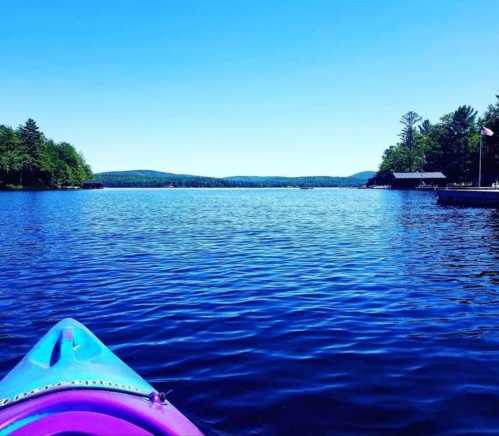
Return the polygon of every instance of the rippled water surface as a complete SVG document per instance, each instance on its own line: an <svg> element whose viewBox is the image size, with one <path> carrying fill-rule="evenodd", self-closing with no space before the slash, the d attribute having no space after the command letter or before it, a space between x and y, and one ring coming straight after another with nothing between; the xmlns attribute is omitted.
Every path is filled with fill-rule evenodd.
<svg viewBox="0 0 499 436"><path fill-rule="evenodd" d="M295 190L156 190L152 189L67 192L0 192L0 374L4 374L59 319L70 316L82 321L131 366L162 391L173 389L168 398L206 432L216 434L414 434L499 433L499 213L494 210L445 208L437 205L432 193L337 189Z"/></svg>

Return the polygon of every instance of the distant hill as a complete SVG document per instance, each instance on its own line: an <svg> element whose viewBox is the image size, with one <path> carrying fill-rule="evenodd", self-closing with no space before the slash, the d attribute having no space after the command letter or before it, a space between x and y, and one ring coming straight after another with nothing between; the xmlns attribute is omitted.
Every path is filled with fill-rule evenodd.
<svg viewBox="0 0 499 436"><path fill-rule="evenodd" d="M315 176L299 177L255 176L238 176L219 178L179 174L147 170L133 170L129 171L116 171L97 173L94 178L108 187L166 187L170 186L179 187L293 187L302 186L325 187L351 187L360 186L366 183L368 179L374 175L374 171L361 172L348 177Z"/></svg>
<svg viewBox="0 0 499 436"><path fill-rule="evenodd" d="M129 171L118 171L104 172L95 174L95 179L103 184L107 187L165 187L169 186L182 187L219 187L230 186L230 183L218 178L178 174L147 170L133 170Z"/></svg>
<svg viewBox="0 0 499 436"><path fill-rule="evenodd" d="M238 184L249 185L260 187L283 187L302 186L325 187L338 187L359 186L365 184L374 172L365 172L369 177L361 175L365 173L360 173L357 175L346 177L318 176L290 177L268 176L238 176L228 177L224 179Z"/></svg>
<svg viewBox="0 0 499 436"><path fill-rule="evenodd" d="M369 179L375 176L377 172L373 171L364 171L351 175L352 176L348 176L353 179L359 179L367 181Z"/></svg>

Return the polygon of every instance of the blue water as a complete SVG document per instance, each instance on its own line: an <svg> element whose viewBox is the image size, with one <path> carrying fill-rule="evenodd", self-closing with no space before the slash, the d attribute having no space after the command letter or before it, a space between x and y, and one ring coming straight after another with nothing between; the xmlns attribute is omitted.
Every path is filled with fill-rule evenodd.
<svg viewBox="0 0 499 436"><path fill-rule="evenodd" d="M438 206L432 193L342 189L290 190L156 190L152 189L67 192L0 192L0 374L6 373L34 343L40 335L61 318L71 316L83 322L129 364L162 391L173 389L168 398L207 433L248 435L333 434L439 434L499 433L499 213L494 210L447 208Z"/></svg>

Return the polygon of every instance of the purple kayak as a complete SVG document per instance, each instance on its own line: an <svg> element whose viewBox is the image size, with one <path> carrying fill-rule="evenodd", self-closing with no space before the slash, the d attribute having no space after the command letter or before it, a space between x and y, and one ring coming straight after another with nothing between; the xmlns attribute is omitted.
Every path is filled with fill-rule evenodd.
<svg viewBox="0 0 499 436"><path fill-rule="evenodd" d="M146 435L197 436L203 433L159 393L115 355L83 325L72 319L65 319L51 329L0 383L0 435L60 435L64 434L91 435Z"/></svg>

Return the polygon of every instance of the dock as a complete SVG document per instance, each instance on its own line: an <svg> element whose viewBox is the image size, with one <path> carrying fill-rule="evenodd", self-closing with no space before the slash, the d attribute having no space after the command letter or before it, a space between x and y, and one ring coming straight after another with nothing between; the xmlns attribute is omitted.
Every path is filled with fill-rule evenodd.
<svg viewBox="0 0 499 436"><path fill-rule="evenodd" d="M438 202L443 205L467 206L499 208L499 189L495 188L438 188L437 190Z"/></svg>

